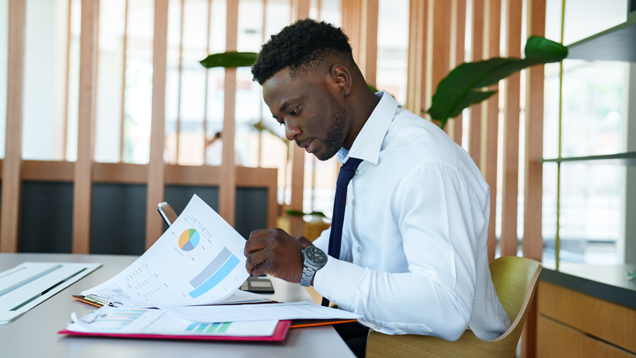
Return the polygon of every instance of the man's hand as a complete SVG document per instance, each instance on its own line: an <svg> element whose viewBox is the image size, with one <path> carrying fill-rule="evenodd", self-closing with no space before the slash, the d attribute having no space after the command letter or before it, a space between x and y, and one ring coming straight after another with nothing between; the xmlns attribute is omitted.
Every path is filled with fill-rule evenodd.
<svg viewBox="0 0 636 358"><path fill-rule="evenodd" d="M247 272L256 277L262 274L268 274L286 281L295 283L299 283L302 275L303 267L303 260L301 252L305 247L312 246L310 241L303 237L294 238L281 229L263 229L253 231L245 244L244 253L247 258L246 265Z"/></svg>

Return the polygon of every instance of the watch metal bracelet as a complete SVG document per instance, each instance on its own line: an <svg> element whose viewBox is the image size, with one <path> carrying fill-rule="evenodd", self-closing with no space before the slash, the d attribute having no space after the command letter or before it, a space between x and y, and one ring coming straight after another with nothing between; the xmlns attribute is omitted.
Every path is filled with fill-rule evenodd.
<svg viewBox="0 0 636 358"><path fill-rule="evenodd" d="M316 272L316 270L312 268L305 266L303 270L302 277L301 275L300 285L305 287L309 287L314 276Z"/></svg>

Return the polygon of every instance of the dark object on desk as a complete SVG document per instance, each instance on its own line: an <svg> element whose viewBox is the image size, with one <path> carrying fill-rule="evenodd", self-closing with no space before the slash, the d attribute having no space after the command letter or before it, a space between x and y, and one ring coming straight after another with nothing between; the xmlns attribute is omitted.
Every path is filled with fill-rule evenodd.
<svg viewBox="0 0 636 358"><path fill-rule="evenodd" d="M265 294L274 294L274 288L270 279L265 278L261 278L249 277L243 284L240 288L241 290L249 292Z"/></svg>
<svg viewBox="0 0 636 358"><path fill-rule="evenodd" d="M166 202L163 202L158 204L158 211L163 219L169 227L176 220L178 216L174 210L171 206L171 205Z"/></svg>

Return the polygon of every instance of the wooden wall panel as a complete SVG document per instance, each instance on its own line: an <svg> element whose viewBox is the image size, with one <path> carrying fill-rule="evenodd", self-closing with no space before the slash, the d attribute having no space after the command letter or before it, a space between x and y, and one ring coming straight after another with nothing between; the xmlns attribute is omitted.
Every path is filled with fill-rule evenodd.
<svg viewBox="0 0 636 358"><path fill-rule="evenodd" d="M354 60L356 63L360 64L361 53L360 51L361 47L360 43L361 39L361 12L363 0L342 0L341 6L342 12L342 29L349 38L349 42L352 48L352 52ZM301 0L294 0L297 1Z"/></svg>
<svg viewBox="0 0 636 358"><path fill-rule="evenodd" d="M8 55L6 125L5 157L2 163L3 176L0 221L0 252L18 252L19 219L21 194L21 181L20 177L22 162L22 136L24 81L26 6L26 0L8 0Z"/></svg>
<svg viewBox="0 0 636 358"><path fill-rule="evenodd" d="M378 46L377 48L378 28L378 22L379 0L363 0L361 5L360 38L360 61L358 64L368 85L376 86L377 60Z"/></svg>
<svg viewBox="0 0 636 358"><path fill-rule="evenodd" d="M153 76L151 133L150 154L147 175L146 234L146 248L150 247L163 234L163 224L160 217L156 213L158 203L164 201L165 180L164 171L165 104L167 56L168 16L169 0L155 0L153 51Z"/></svg>
<svg viewBox="0 0 636 358"><path fill-rule="evenodd" d="M543 155L543 122L544 100L544 65L530 67L526 72L525 140L524 176L524 233L522 241L523 256L542 262L543 243L542 232L542 164L538 161ZM546 0L527 0L527 35L545 36ZM522 358L532 358L536 357L537 328L536 315L528 316L522 339Z"/></svg>
<svg viewBox="0 0 636 358"><path fill-rule="evenodd" d="M524 236L522 242L524 256L541 262L543 249L542 228L542 165L538 162L543 155L544 87L544 65L538 65L529 68L526 72L525 143L525 161L524 216ZM528 35L545 36L546 0L528 0L527 8L528 16Z"/></svg>
<svg viewBox="0 0 636 358"><path fill-rule="evenodd" d="M473 62L483 60L484 32L484 0L472 0L472 32L471 57ZM469 108L470 114L468 148L468 152L477 166L481 168L481 142L482 104L475 104Z"/></svg>
<svg viewBox="0 0 636 358"><path fill-rule="evenodd" d="M222 154L221 177L219 196L219 213L230 225L234 225L235 217L236 177L235 154L234 142L235 138L235 106L236 84L236 68L227 68L225 71L224 94L224 110L223 127L221 135L222 141ZM226 51L237 51L238 24L238 1L227 1L226 34Z"/></svg>
<svg viewBox="0 0 636 358"><path fill-rule="evenodd" d="M124 136L125 132L124 127L125 119L126 111L125 113L126 91L126 73L128 33L129 0L125 0L124 21L124 30L122 44L123 49L122 54L122 63L121 96L120 101L121 101L119 129L120 130L119 143L119 162L123 162L124 150L124 145L125 141Z"/></svg>
<svg viewBox="0 0 636 358"><path fill-rule="evenodd" d="M74 168L73 228L73 253L82 254L88 254L90 249L90 225L92 186L92 168L94 157L95 113L94 109L95 105L97 51L98 23L97 25L99 4L98 0L82 0L81 5L80 65L79 83L78 136L78 145L77 158Z"/></svg>
<svg viewBox="0 0 636 358"><path fill-rule="evenodd" d="M520 73L514 73L505 80L504 105L504 123L503 134L504 138L503 163L502 222L502 231L500 241L500 249L501 255L511 255L516 256L518 248L517 223L518 186L519 154L519 131L520 109ZM506 41L507 57L521 57L522 0L508 0L506 8Z"/></svg>
<svg viewBox="0 0 636 358"><path fill-rule="evenodd" d="M450 70L465 62L465 37L466 15L466 0L452 0L451 25L451 43ZM462 145L463 125L463 120L462 113L448 123L449 127L449 133L454 141L461 146Z"/></svg>
<svg viewBox="0 0 636 358"><path fill-rule="evenodd" d="M496 205L497 183L497 159L499 107L499 95L495 94L482 104L483 115L481 141L481 170L490 188L490 204L491 208L488 235L488 252L489 260L493 260L495 255L496 247ZM484 15L484 53L487 58L500 57L501 2L501 0L485 0ZM495 85L488 88L491 90L498 90L499 85Z"/></svg>
<svg viewBox="0 0 636 358"><path fill-rule="evenodd" d="M427 75L426 88L428 95L424 104L425 108L430 108L432 99L432 95L435 91L439 82L447 75L449 71L451 50L450 51L451 31L451 1L445 0L429 0L428 5L428 9L427 50L426 59L427 63L426 68ZM444 130L448 130L447 126Z"/></svg>
<svg viewBox="0 0 636 358"><path fill-rule="evenodd" d="M405 108L418 115L424 116L421 110L424 108L429 93L425 89L426 77L426 68L427 38L428 0L411 0L409 12L409 39L408 54L407 77L407 95Z"/></svg>
<svg viewBox="0 0 636 358"><path fill-rule="evenodd" d="M305 163L305 151L292 142L291 165L291 199L289 208L296 210L303 211L303 198ZM293 0L294 3L292 16L294 21L307 18L309 17L310 4L309 0ZM290 217L290 235L299 236L304 234L304 222L302 217ZM343 6L345 5L345 1L343 1Z"/></svg>

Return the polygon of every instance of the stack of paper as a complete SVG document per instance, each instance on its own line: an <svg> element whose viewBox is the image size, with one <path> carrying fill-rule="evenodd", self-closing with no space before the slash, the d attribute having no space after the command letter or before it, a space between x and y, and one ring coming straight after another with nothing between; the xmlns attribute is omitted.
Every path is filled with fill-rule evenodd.
<svg viewBox="0 0 636 358"><path fill-rule="evenodd" d="M96 296L113 303L115 307L103 307L80 319L73 315L73 323L60 333L122 335L161 335L192 338L207 336L260 337L276 337L282 340L291 319L358 319L358 315L305 302L287 303L262 303L273 302L258 295L237 290L249 275L245 268L244 239L212 209L195 195L183 212L153 246L131 265L105 283L81 293Z"/></svg>
<svg viewBox="0 0 636 358"><path fill-rule="evenodd" d="M272 336L279 320L270 320L254 322L238 322L224 321L209 323L199 323L186 320L176 317L163 310L158 310L123 307L119 308L111 307L103 307L79 318L72 316L73 322L67 327L67 331L80 332L118 333L123 335L144 334L154 334L182 336L190 336L194 335L205 336Z"/></svg>

